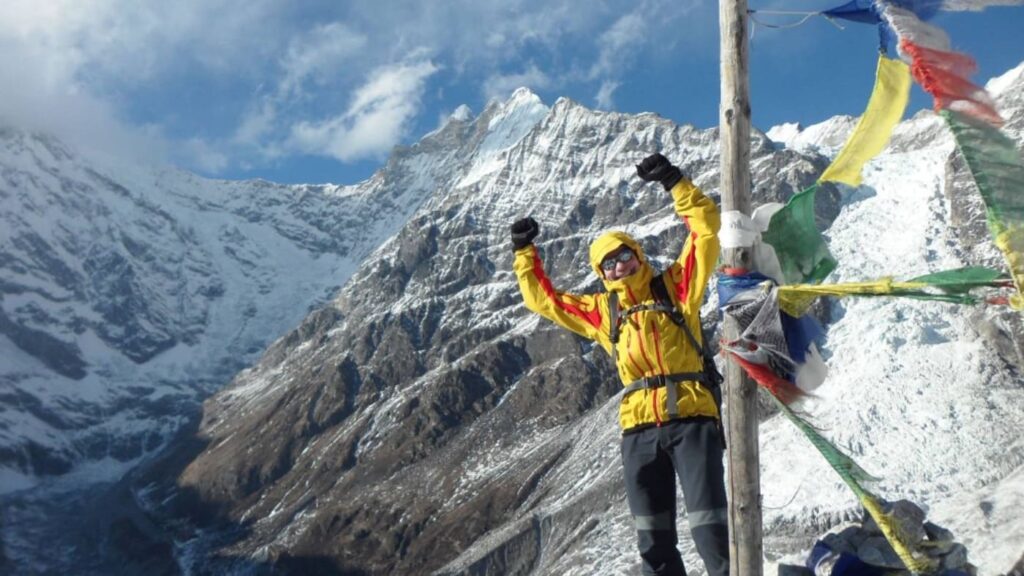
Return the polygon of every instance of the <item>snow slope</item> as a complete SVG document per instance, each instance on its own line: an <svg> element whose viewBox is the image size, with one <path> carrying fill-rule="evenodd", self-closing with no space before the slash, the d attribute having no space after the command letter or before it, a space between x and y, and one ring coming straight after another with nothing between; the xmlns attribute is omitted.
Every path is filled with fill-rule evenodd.
<svg viewBox="0 0 1024 576"><path fill-rule="evenodd" d="M217 182L167 168L123 165L81 155L47 136L0 129L0 270L0 349L4 358L0 376L0 494L28 489L51 477L73 484L117 479L147 455L157 452L187 419L195 417L200 400L223 385L272 341L328 299L352 274L363 257L400 227L432 187L431 173L424 165L406 166L396 158L391 167L359 186L282 186L264 182ZM380 190L388 177L403 185L384 194Z"/></svg>

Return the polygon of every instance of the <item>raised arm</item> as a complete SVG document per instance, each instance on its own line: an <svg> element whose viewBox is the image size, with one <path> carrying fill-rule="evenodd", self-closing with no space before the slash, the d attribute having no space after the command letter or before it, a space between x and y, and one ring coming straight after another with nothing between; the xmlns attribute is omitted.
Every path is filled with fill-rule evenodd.
<svg viewBox="0 0 1024 576"><path fill-rule="evenodd" d="M717 206L685 175L660 154L653 154L637 166L637 172L645 181L659 181L672 196L675 211L684 221L689 229L681 254L667 272L676 299L687 312L698 309L702 302L707 283L714 270L720 251L720 244L717 236L720 226L720 216Z"/></svg>
<svg viewBox="0 0 1024 576"><path fill-rule="evenodd" d="M599 294L574 295L556 290L547 275L533 240L539 233L539 225L531 218L525 218L512 225L512 238L515 257L513 266L524 302L528 309L579 335L595 340L601 340L602 315L599 306Z"/></svg>

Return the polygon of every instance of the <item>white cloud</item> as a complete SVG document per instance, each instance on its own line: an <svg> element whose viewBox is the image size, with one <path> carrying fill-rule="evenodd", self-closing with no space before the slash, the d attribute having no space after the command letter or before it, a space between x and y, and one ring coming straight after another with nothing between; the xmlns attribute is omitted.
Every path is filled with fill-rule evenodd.
<svg viewBox="0 0 1024 576"><path fill-rule="evenodd" d="M548 88L552 83L550 78L533 63L527 69L520 73L501 75L493 75L487 79L483 86L484 95L487 100L496 99L503 99L516 89L520 87L526 87L535 91Z"/></svg>
<svg viewBox="0 0 1024 576"><path fill-rule="evenodd" d="M4 93L0 100L0 123L32 131L56 135L86 154L99 154L135 160L156 161L167 151L168 145L158 129L148 125L132 126L122 121L111 104L92 95L66 80L67 69L62 67L40 70L37 66L49 57L42 50L0 37L0 85L4 86Z"/></svg>
<svg viewBox="0 0 1024 576"><path fill-rule="evenodd" d="M5 0L4 12L0 22L0 35L40 46L44 73L62 71L64 76L82 82L109 82L116 78L125 83L147 81L184 66L198 65L215 71L228 71L237 75L261 63L262 58L277 52L282 30L265 24L273 21L285 9L276 0L246 0L244 7L234 0L178 0L172 3L135 0Z"/></svg>
<svg viewBox="0 0 1024 576"><path fill-rule="evenodd" d="M425 81L440 69L430 61L382 67L372 73L367 83L355 91L350 106L344 114L317 123L300 122L293 127L287 145L300 152L330 156L345 161L385 155L405 135L408 123L418 114Z"/></svg>
<svg viewBox="0 0 1024 576"><path fill-rule="evenodd" d="M125 117L127 90L160 82L164 77L196 64L209 69L242 74L245 60L251 60L268 41L268 35L254 34L260 21L269 18L272 0L251 0L245 10L237 10L234 2L223 0L182 0L173 3L139 2L132 0L5 0L0 22L0 84L5 92L0 100L0 119L17 127L48 132L70 142L84 152L156 160L161 157L187 157L189 137L174 145L157 119L131 120ZM187 152L183 154L172 149L180 146Z"/></svg>
<svg viewBox="0 0 1024 576"><path fill-rule="evenodd" d="M209 143L199 138L190 138L184 142L180 149L183 151L182 159L186 164L198 167L202 171L215 174L221 172L227 168L230 162L227 156Z"/></svg>
<svg viewBox="0 0 1024 576"><path fill-rule="evenodd" d="M90 27L89 18L102 18L102 7L91 13L75 10L72 2L40 2L12 0L5 5L0 24L0 82L4 92L0 102L0 118L3 122L29 130L57 134L77 146L90 150L101 149L105 152L116 153L134 148L132 131L117 120L114 109L110 104L88 93L76 80L77 71L87 59L79 45L81 31Z"/></svg>
<svg viewBox="0 0 1024 576"><path fill-rule="evenodd" d="M275 0L180 0L170 3L153 0L4 0L0 21L0 112L8 121L54 131L58 135L100 146L171 151L172 159L189 158L204 170L222 169L305 153L326 154L344 160L384 154L407 134L414 118L451 86L456 92L479 77L482 96L502 98L521 85L536 89L596 89L599 106L613 107L612 97L637 53L686 34L677 18L697 2L669 3L665 0L644 0L637 6L574 0L407 0L322 3L313 7ZM425 91L442 66L448 72L435 93ZM221 111L218 116L196 120L197 111ZM411 76L403 80L388 73L400 69ZM201 141L203 152L193 154Z"/></svg>
<svg viewBox="0 0 1024 576"><path fill-rule="evenodd" d="M602 82L602 84L595 98L596 104L599 109L606 110L610 110L614 108L613 95L616 89L620 86L620 82L608 80Z"/></svg>
<svg viewBox="0 0 1024 576"><path fill-rule="evenodd" d="M332 23L314 28L309 34L292 39L281 64L285 74L278 91L280 97L295 96L301 93L303 83L309 80L326 85L331 74L336 74L346 61L356 59L360 50L365 48L367 44L366 36L355 31L341 21Z"/></svg>
<svg viewBox="0 0 1024 576"><path fill-rule="evenodd" d="M268 98L259 102L244 115L232 138L233 143L245 146L259 147L260 143L265 136L273 131L278 116L276 106L272 99Z"/></svg>
<svg viewBox="0 0 1024 576"><path fill-rule="evenodd" d="M640 13L632 12L615 20L610 28L600 36L599 45L599 55L591 70L591 78L596 78L602 76L622 76L624 65L647 40L649 36L644 30L652 25L648 19L641 17Z"/></svg>
<svg viewBox="0 0 1024 576"><path fill-rule="evenodd" d="M280 111L300 109L304 101L315 99L315 93L320 90L341 89L339 79L349 62L358 58L360 50L366 47L367 38L342 22L334 22L316 27L309 32L291 39L283 56L279 60L280 81L270 94L255 94L257 100L251 103L239 123L230 141L236 145L258 149L264 156L273 157L281 152L280 147L271 142L278 134L280 123L289 123L289 115ZM314 94L310 94L306 84L312 84Z"/></svg>

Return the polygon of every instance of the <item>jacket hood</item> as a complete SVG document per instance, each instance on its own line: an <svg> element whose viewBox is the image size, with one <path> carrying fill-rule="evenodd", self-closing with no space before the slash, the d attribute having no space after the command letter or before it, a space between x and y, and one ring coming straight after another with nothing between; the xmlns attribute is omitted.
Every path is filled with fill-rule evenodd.
<svg viewBox="0 0 1024 576"><path fill-rule="evenodd" d="M601 279L608 291L622 291L628 287L635 291L641 287L648 286L653 276L653 271L648 262L639 243L627 234L620 231L611 231L603 234L590 245L589 258L592 268ZM606 279L600 265L603 259L610 253L624 245L628 247L637 255L641 266L636 273L618 280L610 280Z"/></svg>

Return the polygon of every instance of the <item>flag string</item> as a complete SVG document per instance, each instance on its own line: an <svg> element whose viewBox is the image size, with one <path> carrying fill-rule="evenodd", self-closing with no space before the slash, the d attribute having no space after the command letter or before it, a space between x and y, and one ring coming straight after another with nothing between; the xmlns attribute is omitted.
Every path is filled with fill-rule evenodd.
<svg viewBox="0 0 1024 576"><path fill-rule="evenodd" d="M831 24L840 30L845 30L842 26L831 17L823 12L817 11L812 12L804 11L770 10L748 10L748 15L750 19L755 25L773 29L789 29L798 27L804 24L815 16L821 16ZM755 16L760 14L778 16L803 16L803 18L796 22L784 24L777 24L766 22Z"/></svg>

